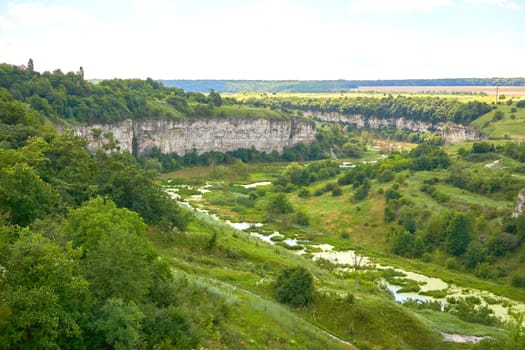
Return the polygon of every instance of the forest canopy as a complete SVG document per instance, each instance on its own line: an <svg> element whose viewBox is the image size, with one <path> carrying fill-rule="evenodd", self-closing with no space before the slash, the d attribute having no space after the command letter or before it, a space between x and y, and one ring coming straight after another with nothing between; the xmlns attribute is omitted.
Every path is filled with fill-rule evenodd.
<svg viewBox="0 0 525 350"><path fill-rule="evenodd" d="M409 97L401 95L395 96L389 95L381 98L371 97L320 97L298 96L258 95L243 100L247 104L258 107L266 107L277 109L325 112L337 112L348 115L362 115L367 118L374 117L384 119L401 117L412 120L417 120L434 123L451 121L462 124L467 124L484 114L492 110L491 106L485 102L473 101L464 103L454 99L434 97Z"/></svg>

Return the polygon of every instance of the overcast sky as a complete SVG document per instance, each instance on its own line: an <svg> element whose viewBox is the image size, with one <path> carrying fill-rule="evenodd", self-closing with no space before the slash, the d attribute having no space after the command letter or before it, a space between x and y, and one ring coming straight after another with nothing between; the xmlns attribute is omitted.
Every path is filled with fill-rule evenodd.
<svg viewBox="0 0 525 350"><path fill-rule="evenodd" d="M383 79L481 77L525 77L525 0L209 0L53 0L35 1L1 0L0 5L0 62L21 65L33 58L36 71L54 70L75 71L83 65L86 78L221 79Z"/></svg>

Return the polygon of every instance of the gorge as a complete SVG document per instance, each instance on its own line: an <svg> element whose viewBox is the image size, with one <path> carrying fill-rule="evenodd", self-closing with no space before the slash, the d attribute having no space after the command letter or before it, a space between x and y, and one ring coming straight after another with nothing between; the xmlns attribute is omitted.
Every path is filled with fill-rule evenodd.
<svg viewBox="0 0 525 350"><path fill-rule="evenodd" d="M139 155L146 154L156 147L164 154L175 153L182 156L194 150L199 154L210 152L223 152L254 148L259 151L270 153L274 152L281 153L283 149L300 143L309 144L315 139L316 131L315 123L304 118L281 119L259 118L188 118L177 120L127 120L115 123L71 127L77 135L89 139L89 150L94 151L102 147L102 142L94 136L93 130L99 130L105 133L110 132L119 144L120 150ZM387 127L422 132L436 132L448 143L482 139L482 135L474 128L450 122L432 124L427 122L410 120L402 117L385 119L355 115L346 115L335 112L321 112L307 111L306 115L323 122L348 124L353 127L360 128L368 127L376 129Z"/></svg>
<svg viewBox="0 0 525 350"><path fill-rule="evenodd" d="M401 117L395 118L379 118L374 116L368 117L359 114L351 115L334 112L313 111L304 111L305 115L310 116L319 121L347 124L357 128L363 128L367 127L375 129L386 128L404 129L416 132L431 132L436 133L442 136L446 143L481 140L483 137L478 130L472 127L459 124L452 122L441 122L433 124L425 121L413 120Z"/></svg>
<svg viewBox="0 0 525 350"><path fill-rule="evenodd" d="M263 118L222 118L192 119L188 118L180 120L127 120L112 124L84 126L77 126L73 128L75 133L90 140L89 149L93 151L101 147L101 143L93 137L92 129L99 129L105 132L111 132L114 138L119 142L120 150L131 152L138 155L147 153L156 147L164 154L176 153L181 156L194 150L199 154L210 152L225 152L244 148L249 149L253 147L259 151L280 153L286 147L301 143L308 144L314 140L316 130L314 122L301 119L294 119L282 120Z"/></svg>

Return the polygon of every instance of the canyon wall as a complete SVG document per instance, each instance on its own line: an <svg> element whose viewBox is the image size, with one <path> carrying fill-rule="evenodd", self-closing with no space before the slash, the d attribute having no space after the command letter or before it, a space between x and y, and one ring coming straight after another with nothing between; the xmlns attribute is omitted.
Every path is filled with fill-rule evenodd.
<svg viewBox="0 0 525 350"><path fill-rule="evenodd" d="M316 128L313 122L300 119L278 120L263 118L221 118L193 119L188 118L179 120L128 120L113 124L82 126L71 127L75 133L88 139L90 151L95 151L101 146L101 142L93 138L93 129L101 129L102 133L111 132L119 144L120 150L127 151L140 155L147 153L154 147L158 147L163 154L176 153L181 156L194 150L199 154L211 151L223 152L236 150L242 148L249 149L253 147L257 150L269 153L276 151L281 153L284 147L292 146L299 143L310 144L315 138Z"/></svg>
<svg viewBox="0 0 525 350"><path fill-rule="evenodd" d="M450 122L441 122L436 124L432 124L427 122L410 120L401 117L384 119L373 117L366 117L362 115L346 115L336 112L305 111L303 115L310 116L321 121L348 124L357 128L361 128L368 127L376 129L387 127L399 129L406 129L418 132L429 132L436 133L442 136L447 143L481 140L483 138L479 131L472 127Z"/></svg>

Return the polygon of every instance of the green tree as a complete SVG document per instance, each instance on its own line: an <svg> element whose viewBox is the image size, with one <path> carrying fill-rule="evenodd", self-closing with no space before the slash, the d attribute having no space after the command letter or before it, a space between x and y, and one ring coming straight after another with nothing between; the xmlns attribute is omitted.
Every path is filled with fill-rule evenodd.
<svg viewBox="0 0 525 350"><path fill-rule="evenodd" d="M466 265L470 269L475 269L478 264L483 262L486 256L486 253L480 242L476 240L474 240L469 243L467 250L464 254L465 267Z"/></svg>
<svg viewBox="0 0 525 350"><path fill-rule="evenodd" d="M214 106L219 107L222 105L222 98L219 93L214 90L215 89L211 89L209 90L208 99L208 103Z"/></svg>
<svg viewBox="0 0 525 350"><path fill-rule="evenodd" d="M280 214L287 214L293 212L293 206L284 193L279 193L271 198L269 202L266 207L266 211L271 215Z"/></svg>
<svg viewBox="0 0 525 350"><path fill-rule="evenodd" d="M0 300L4 302L9 312L8 322L0 327L0 341L2 348L19 349L50 349L82 347L83 341L82 329L84 318L91 305L88 283L81 275L79 261L80 251L68 245L61 247L44 237L24 229L19 239L0 255L0 269L4 269L5 281L0 275Z"/></svg>
<svg viewBox="0 0 525 350"><path fill-rule="evenodd" d="M413 256L414 242L414 235L408 231L404 231L401 233L396 233L393 237L393 242L392 249L395 254L407 257Z"/></svg>
<svg viewBox="0 0 525 350"><path fill-rule="evenodd" d="M129 154L116 153L111 155L99 154L99 172L94 181L98 189L97 193L101 195L110 197L119 207L125 207L140 214L146 222L162 226L163 229L170 230L176 228L180 230L184 230L189 220L188 215L183 210L179 208L176 202L170 199L160 186L154 181L155 173L150 171L145 171L139 167L134 157Z"/></svg>
<svg viewBox="0 0 525 350"><path fill-rule="evenodd" d="M52 212L57 203L58 198L49 184L45 183L38 175L33 168L23 163L19 163L0 170L0 209L10 213L12 223L24 226L29 225L35 218L42 218L46 215Z"/></svg>
<svg viewBox="0 0 525 350"><path fill-rule="evenodd" d="M468 246L470 242L470 237L469 232L470 224L468 216L466 214L459 212L455 212L451 217L446 227L445 232L445 241L446 251L450 254L457 256L462 255L466 251Z"/></svg>
<svg viewBox="0 0 525 350"><path fill-rule="evenodd" d="M503 119L505 115L506 114L502 111L500 110L496 110L498 111L495 111L493 116L492 121L498 121Z"/></svg>
<svg viewBox="0 0 525 350"><path fill-rule="evenodd" d="M314 286L312 274L308 270L303 267L295 267L282 270L277 280L275 287L275 294L276 298L279 302L289 304L295 307L307 306L313 300L314 292Z"/></svg>
<svg viewBox="0 0 525 350"><path fill-rule="evenodd" d="M368 178L365 178L360 186L359 186L354 194L353 198L355 201L359 201L365 199L368 195L371 186L370 182Z"/></svg>
<svg viewBox="0 0 525 350"><path fill-rule="evenodd" d="M109 348L117 350L124 350L137 348L140 343L141 333L141 325L144 315L137 305L132 301L125 302L121 299L117 298L111 298L106 300L95 323L94 327L98 334L100 334L102 339L99 344L105 348Z"/></svg>
<svg viewBox="0 0 525 350"><path fill-rule="evenodd" d="M130 300L139 301L144 299L153 285L153 271L151 267L155 258L155 254L146 236L146 226L138 214L126 209L117 208L111 200L98 197L85 203L82 207L72 211L68 214L64 231L67 239L71 239L75 247L81 247L83 252L82 259L85 266L85 276L90 283L90 287L94 295L101 299L105 299L113 297L120 298L126 302Z"/></svg>

